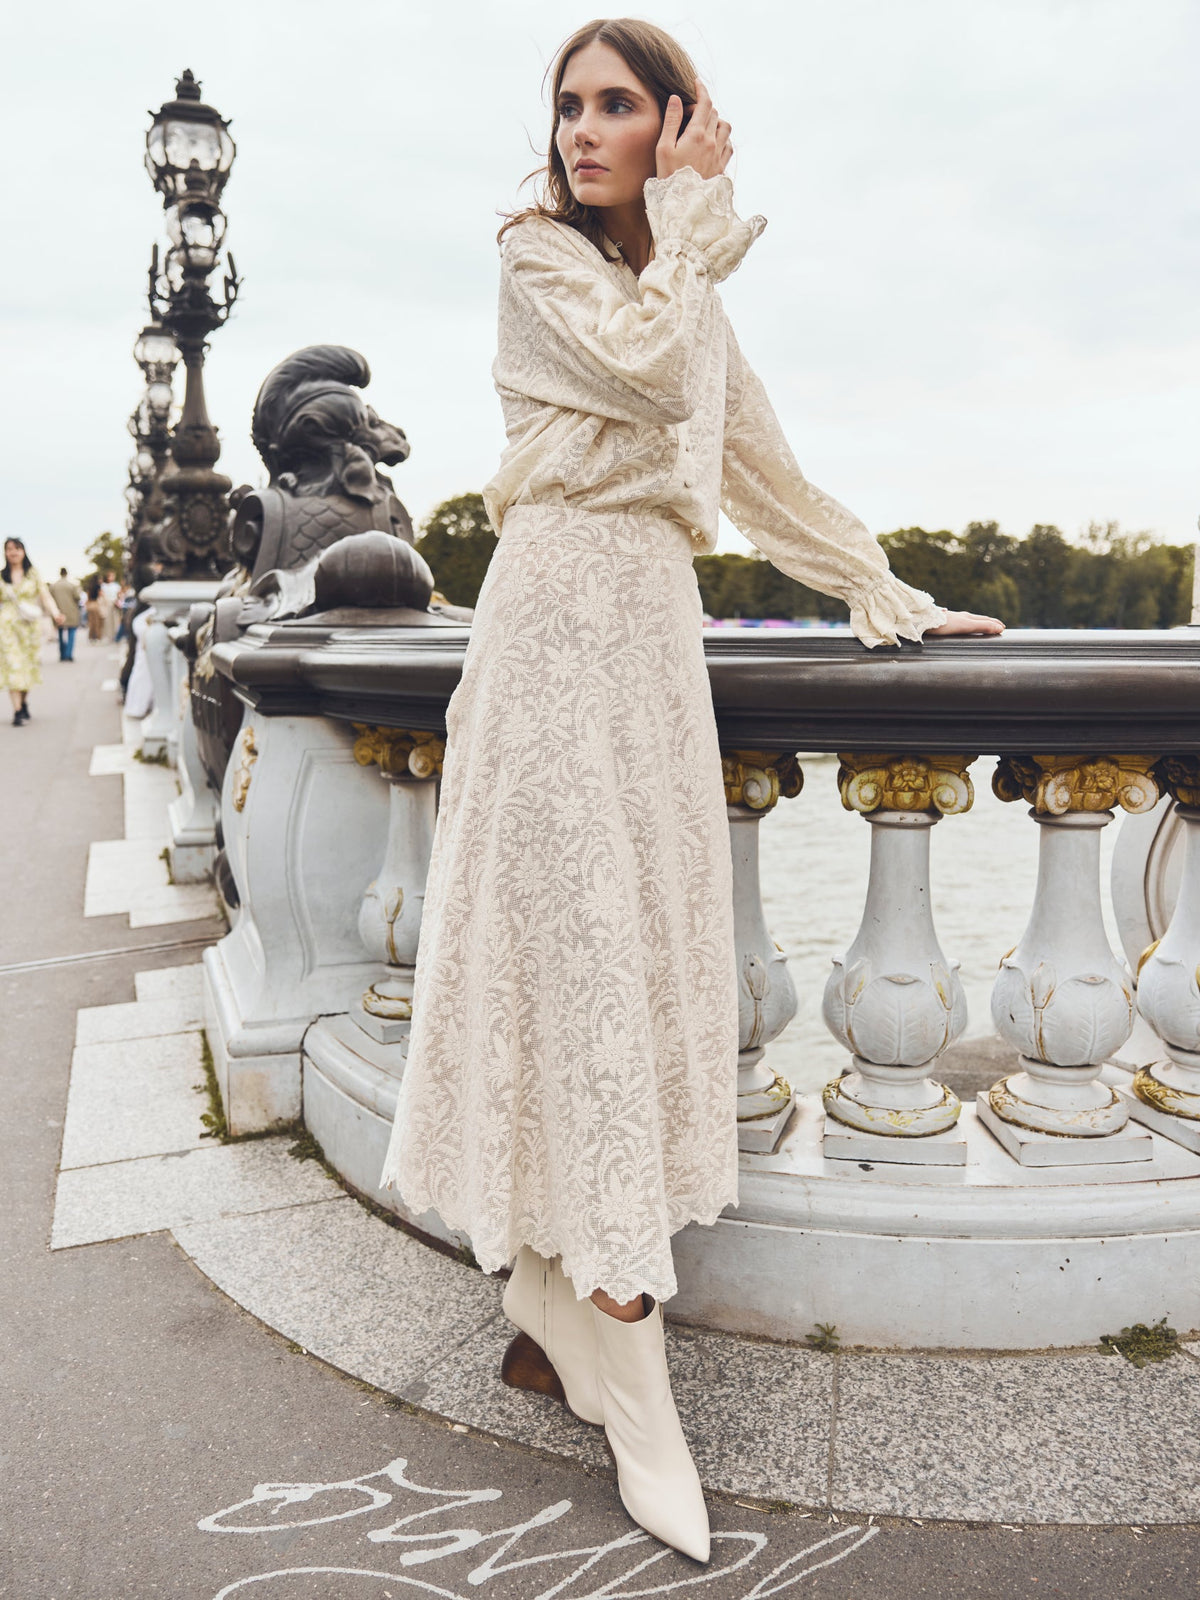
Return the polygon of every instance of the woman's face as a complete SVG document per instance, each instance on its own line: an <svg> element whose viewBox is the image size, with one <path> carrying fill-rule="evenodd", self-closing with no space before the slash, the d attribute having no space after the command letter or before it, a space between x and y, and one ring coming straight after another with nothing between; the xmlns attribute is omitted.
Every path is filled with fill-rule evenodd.
<svg viewBox="0 0 1200 1600"><path fill-rule="evenodd" d="M576 52L567 63L558 97L556 143L574 197L583 204L603 209L640 200L645 180L656 174L656 146L662 130L662 115L653 95L612 47L595 41Z"/></svg>
<svg viewBox="0 0 1200 1600"><path fill-rule="evenodd" d="M11 571L23 567L24 555L22 548L16 541L7 540L4 547L5 560Z"/></svg>

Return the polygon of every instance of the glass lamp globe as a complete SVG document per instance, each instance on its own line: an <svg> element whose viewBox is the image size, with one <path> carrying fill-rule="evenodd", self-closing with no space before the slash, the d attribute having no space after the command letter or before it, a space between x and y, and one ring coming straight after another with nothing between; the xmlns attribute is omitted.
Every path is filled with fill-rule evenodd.
<svg viewBox="0 0 1200 1600"><path fill-rule="evenodd" d="M178 359L178 352L173 337L158 323L153 323L144 327L135 343L133 352L135 361L145 371L151 368L164 367L173 368Z"/></svg>
<svg viewBox="0 0 1200 1600"><path fill-rule="evenodd" d="M178 294L182 289L185 283L187 262L183 250L179 248L173 248L167 255L164 274L169 288L172 294Z"/></svg>
<svg viewBox="0 0 1200 1600"><path fill-rule="evenodd" d="M214 201L218 198L230 171L236 151L226 120L212 107L201 101L199 85L189 68L176 83L176 99L165 103L153 116L146 143L146 167L154 185L168 202L183 197L188 187L186 177L189 172L203 176L204 190Z"/></svg>
<svg viewBox="0 0 1200 1600"><path fill-rule="evenodd" d="M210 272L215 265L225 233L225 218L221 211L205 202L194 201L169 208L167 219L167 231L175 248L172 253L179 252L194 270L204 273Z"/></svg>

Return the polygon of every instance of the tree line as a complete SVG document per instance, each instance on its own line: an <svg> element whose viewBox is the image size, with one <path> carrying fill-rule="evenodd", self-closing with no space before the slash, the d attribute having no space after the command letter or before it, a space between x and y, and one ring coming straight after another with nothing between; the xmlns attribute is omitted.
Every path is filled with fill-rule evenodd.
<svg viewBox="0 0 1200 1600"><path fill-rule="evenodd" d="M1070 540L1054 526L1038 525L1022 538L1004 534L995 522L973 522L961 534L910 527L880 536L895 574L948 607L998 615L1011 625L1046 628L1165 628L1188 623L1191 608L1193 548L1164 543L1150 532L1123 533L1116 523L1092 524L1082 536ZM789 578L759 555L715 554L698 556L695 563L704 609L713 618L846 620L846 606ZM478 494L464 494L441 503L424 522L417 546L434 572L438 588L452 603L473 606L497 541Z"/></svg>
<svg viewBox="0 0 1200 1600"><path fill-rule="evenodd" d="M1082 537L1069 541L1057 527L1038 524L1023 539L1003 533L995 522L970 523L961 534L910 527L880 536L894 573L949 608L997 615L1011 625L1040 628L1166 628L1188 623L1191 608L1193 548L1164 543L1150 533L1123 533L1116 524L1093 524ZM761 557L723 554L698 557L696 564L705 610L715 617L845 620L846 606L786 577Z"/></svg>

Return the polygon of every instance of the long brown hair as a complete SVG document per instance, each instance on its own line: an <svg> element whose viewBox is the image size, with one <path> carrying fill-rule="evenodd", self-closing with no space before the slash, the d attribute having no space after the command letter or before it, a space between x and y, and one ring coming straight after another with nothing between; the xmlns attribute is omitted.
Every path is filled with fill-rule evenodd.
<svg viewBox="0 0 1200 1600"><path fill-rule="evenodd" d="M21 553L22 570L23 574L28 574L31 569L32 564L23 540L11 535L5 538L3 542L5 546L11 544L17 546ZM13 583L13 573L10 563L6 559L0 571L0 578L7 583Z"/></svg>
<svg viewBox="0 0 1200 1600"><path fill-rule="evenodd" d="M695 103L697 74L691 58L678 41L659 27L636 18L597 19L576 30L563 44L546 76L552 79L552 121L546 162L527 175L522 184L540 179L533 204L506 216L497 236L501 240L509 229L532 216L545 217L571 225L603 252L603 225L597 212L574 197L556 141L559 124L559 97L566 68L574 54L591 43L603 43L616 51L642 84L654 95L662 115L672 94L681 97L684 109L684 126Z"/></svg>

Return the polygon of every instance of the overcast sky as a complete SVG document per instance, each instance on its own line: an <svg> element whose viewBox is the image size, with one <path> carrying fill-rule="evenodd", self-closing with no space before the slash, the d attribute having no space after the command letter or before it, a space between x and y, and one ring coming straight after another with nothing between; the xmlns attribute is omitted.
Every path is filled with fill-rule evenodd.
<svg viewBox="0 0 1200 1600"><path fill-rule="evenodd" d="M1048 521L1073 534L1093 518L1191 540L1200 503L1200 91L1200 0L698 0L638 8L689 46L734 132L738 210L766 214L770 226L722 291L745 353L764 378L805 472L880 530L994 519L1013 534ZM42 568L75 565L97 530L124 527L125 424L141 383L131 357L150 246L164 237L161 205L141 167L148 110L172 95L175 76L188 65L232 124L239 151L227 192L228 240L246 284L233 320L212 338L207 392L233 482L266 481L249 438L250 409L262 376L291 349L319 340L350 343L370 360L376 409L408 431L413 453L394 480L414 516L488 478L504 439L489 370L494 348L497 219L547 139L541 73L564 34L595 13L574 4L472 0L256 0L148 7L123 0L10 7L0 44L7 242L1 265L3 529L23 536ZM728 528L721 548L747 548Z"/></svg>

